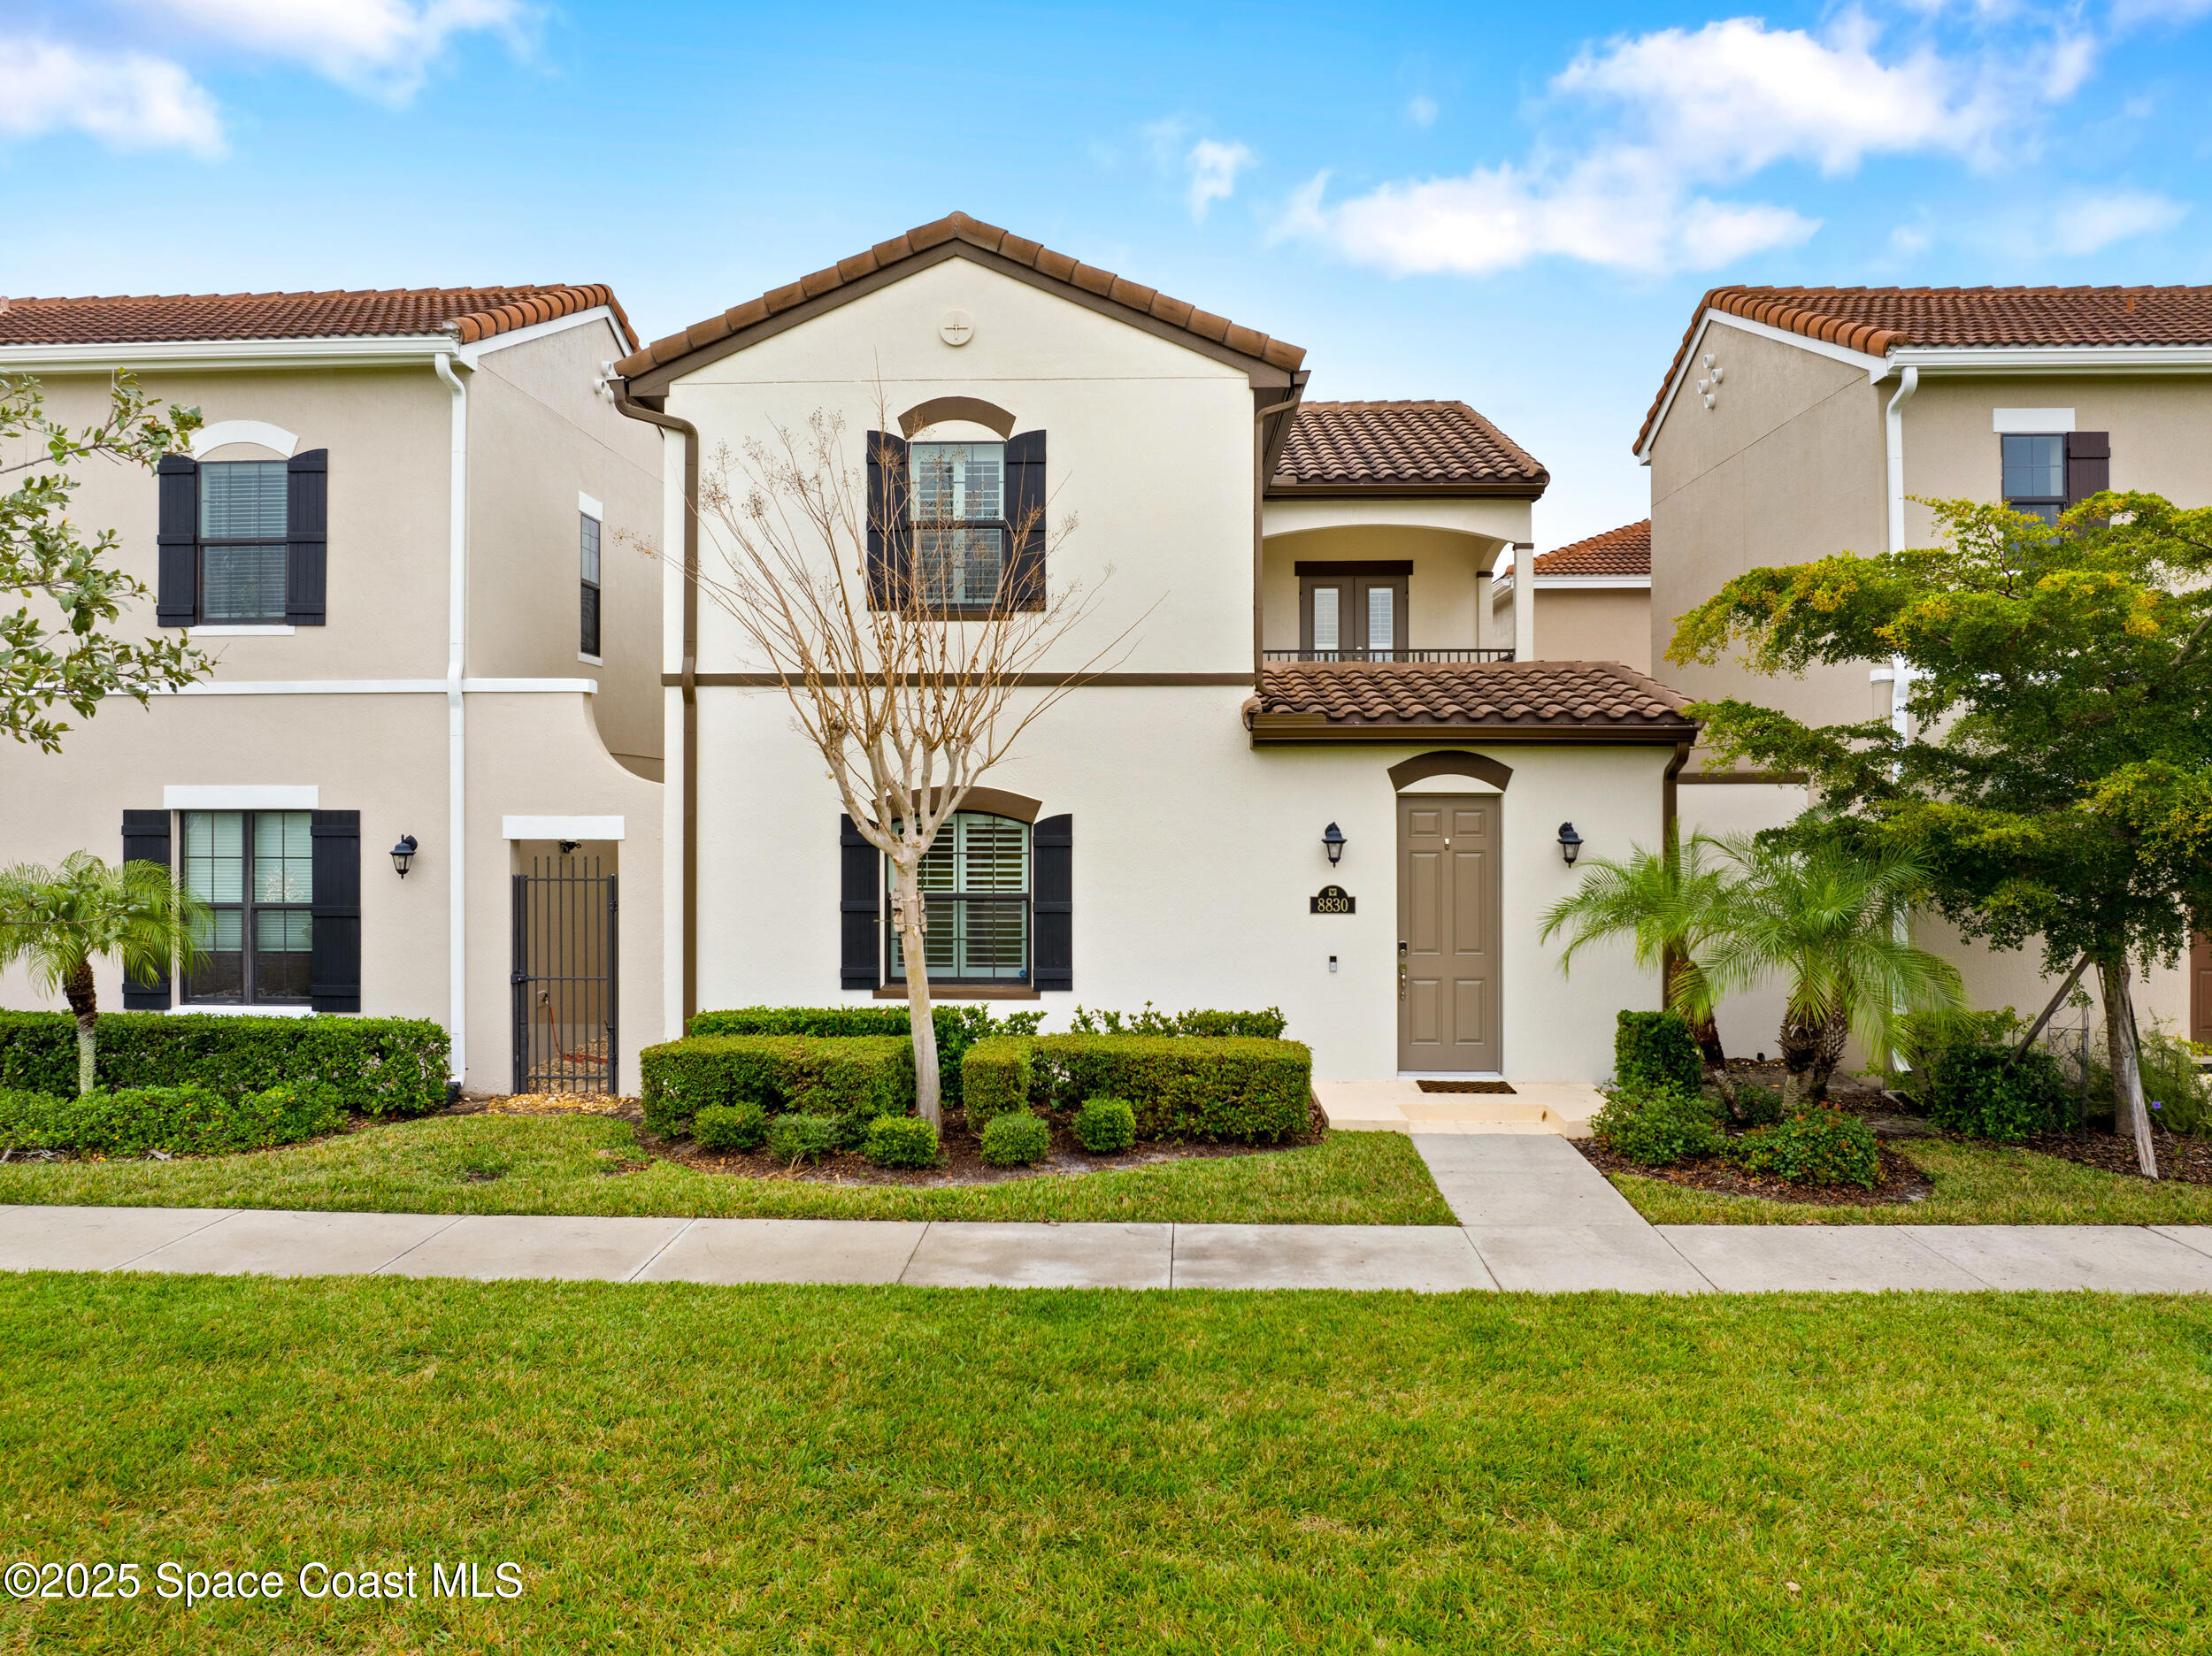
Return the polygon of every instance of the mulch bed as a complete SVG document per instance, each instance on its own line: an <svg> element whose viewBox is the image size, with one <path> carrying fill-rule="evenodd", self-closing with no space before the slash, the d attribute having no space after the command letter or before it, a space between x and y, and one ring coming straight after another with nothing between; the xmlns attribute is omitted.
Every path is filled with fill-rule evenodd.
<svg viewBox="0 0 2212 1656"><path fill-rule="evenodd" d="M1573 1140L1584 1156L1602 1172L1636 1175L1665 1182L1684 1188L1803 1205L1870 1207L1899 1204L1924 1200L1933 1192L1933 1185L1911 1162L1883 1143L1877 1146L1881 1169L1881 1181L1871 1190L1852 1185L1799 1185L1777 1178L1755 1177L1716 1158L1701 1158L1671 1168L1644 1168L1607 1151L1592 1140Z"/></svg>
<svg viewBox="0 0 2212 1656"><path fill-rule="evenodd" d="M2118 1174L2140 1177L2133 1137L2093 1131L2085 1137L2070 1134L2040 1134L2022 1141L2019 1147ZM2161 1179L2196 1184L2212 1184L2212 1138L2193 1136L2179 1137L2153 1130L2153 1143Z"/></svg>

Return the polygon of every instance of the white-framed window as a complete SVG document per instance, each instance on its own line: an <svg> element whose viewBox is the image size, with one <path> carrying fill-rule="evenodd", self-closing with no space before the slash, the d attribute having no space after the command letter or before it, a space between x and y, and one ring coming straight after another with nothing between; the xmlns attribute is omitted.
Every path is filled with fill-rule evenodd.
<svg viewBox="0 0 2212 1656"><path fill-rule="evenodd" d="M1008 527L1005 513L1005 444L998 442L914 442L910 450L910 484L918 572L926 602L951 608L991 606L997 602L1008 556Z"/></svg>
<svg viewBox="0 0 2212 1656"><path fill-rule="evenodd" d="M602 518L588 510L580 510L580 650L584 655L596 657L601 655L602 557Z"/></svg>
<svg viewBox="0 0 2212 1656"><path fill-rule="evenodd" d="M2011 509L2054 523L2067 508L2067 437L2062 433L2006 433L2001 436L2002 496Z"/></svg>
<svg viewBox="0 0 2212 1656"><path fill-rule="evenodd" d="M200 957L184 985L184 1004L304 1004L311 1000L313 850L310 812L303 810L186 811L181 814L183 875L188 888L212 908L211 923L199 939Z"/></svg>
<svg viewBox="0 0 2212 1656"><path fill-rule="evenodd" d="M926 954L932 983L1027 983L1030 978L1032 869L1030 824L987 813L961 811L942 825L919 870L926 912ZM889 863L886 861L888 978L897 983L906 980L902 941L888 918Z"/></svg>
<svg viewBox="0 0 2212 1656"><path fill-rule="evenodd" d="M200 619L210 624L282 624L286 621L288 514L288 466L280 461L203 462L199 467Z"/></svg>

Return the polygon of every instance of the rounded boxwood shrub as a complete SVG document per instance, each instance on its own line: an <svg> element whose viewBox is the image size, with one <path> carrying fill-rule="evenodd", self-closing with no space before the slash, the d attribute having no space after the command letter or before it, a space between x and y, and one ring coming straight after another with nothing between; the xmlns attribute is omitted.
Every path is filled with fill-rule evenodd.
<svg viewBox="0 0 2212 1656"><path fill-rule="evenodd" d="M1932 1062L1929 1116L1932 1124L1960 1136L2015 1142L2057 1125L2065 1119L2069 1100L2064 1080L2051 1054L2033 1048L2015 1062L2008 1046L1970 1041L1940 1050Z"/></svg>
<svg viewBox="0 0 2212 1656"><path fill-rule="evenodd" d="M1730 1157L1747 1172L1780 1177L1793 1183L1822 1184L1848 1184L1870 1189L1879 1183L1880 1169L1875 1137L1863 1119L1822 1107L1742 1135L1730 1147Z"/></svg>
<svg viewBox="0 0 2212 1656"><path fill-rule="evenodd" d="M1615 1080L1621 1087L1647 1089L1668 1087L1695 1094L1702 1082L1702 1060L1690 1025L1681 1015L1673 1011L1643 1012L1621 1011L1617 1016Z"/></svg>
<svg viewBox="0 0 2212 1656"><path fill-rule="evenodd" d="M1136 1138L1135 1117L1133 1107L1124 1100L1102 1097L1088 1100L1074 1117L1071 1127L1074 1137L1089 1152L1103 1154L1113 1154L1130 1148Z"/></svg>
<svg viewBox="0 0 2212 1656"><path fill-rule="evenodd" d="M1694 1092L1669 1087L1616 1086L1607 1092L1607 1103L1590 1122L1593 1137L1609 1151L1640 1166L1670 1166L1688 1158L1717 1153L1724 1144L1713 1106Z"/></svg>
<svg viewBox="0 0 2212 1656"><path fill-rule="evenodd" d="M767 1149L778 1160L787 1163L813 1162L840 1146L844 1125L838 1116L807 1113L792 1113L775 1116L768 1127Z"/></svg>
<svg viewBox="0 0 2212 1656"><path fill-rule="evenodd" d="M66 1097L17 1091L0 1092L0 1148L46 1150L67 1154L137 1157L157 1151L172 1154L217 1154L259 1150L322 1136L342 1128L345 1120L334 1089L311 1082L298 1085L281 1084L230 1097L197 1085L126 1088Z"/></svg>
<svg viewBox="0 0 2212 1656"><path fill-rule="evenodd" d="M996 1166L1014 1166L1030 1164L1043 1159L1050 1148L1050 1130L1048 1123L1036 1116L1023 1112L997 1116L986 1126L980 1138L980 1154L985 1162Z"/></svg>
<svg viewBox="0 0 2212 1656"><path fill-rule="evenodd" d="M919 1117L887 1116L876 1118L868 1128L864 1141L864 1153L868 1160L879 1167L902 1169L933 1167L939 1160L940 1144L937 1128Z"/></svg>
<svg viewBox="0 0 2212 1656"><path fill-rule="evenodd" d="M768 1117L760 1105L748 1100L731 1105L705 1107L696 1111L693 1124L694 1137L701 1148L716 1151L750 1151L759 1148L768 1135Z"/></svg>

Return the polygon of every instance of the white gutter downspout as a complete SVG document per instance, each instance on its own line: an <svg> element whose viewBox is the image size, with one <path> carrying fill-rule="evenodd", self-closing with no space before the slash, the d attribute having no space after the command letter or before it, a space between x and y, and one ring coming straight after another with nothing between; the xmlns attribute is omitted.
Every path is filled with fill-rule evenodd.
<svg viewBox="0 0 2212 1656"><path fill-rule="evenodd" d="M464 1079L466 1072L466 855L465 735L463 674L465 632L467 501L466 482L467 403L465 385L453 371L451 354L441 352L434 358L436 373L451 389L449 484L449 630L446 680L449 733L449 942L450 1068L453 1080Z"/></svg>
<svg viewBox="0 0 2212 1656"><path fill-rule="evenodd" d="M1888 402L1886 411L1888 511L1888 549L1893 555L1904 550L1906 543L1903 423L1903 409L1917 391L1918 367L1908 364L1901 369L1899 387ZM1909 719L1906 704L1912 671L1901 656L1893 656L1888 676L1893 682L1891 722L1900 737L1910 738Z"/></svg>

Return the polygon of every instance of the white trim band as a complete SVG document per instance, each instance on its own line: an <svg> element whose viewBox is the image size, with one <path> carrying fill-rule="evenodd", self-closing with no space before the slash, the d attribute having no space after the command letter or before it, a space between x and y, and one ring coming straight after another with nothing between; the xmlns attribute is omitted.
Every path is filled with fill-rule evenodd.
<svg viewBox="0 0 2212 1656"><path fill-rule="evenodd" d="M2076 411L2073 408L1997 408L1993 410L1993 433L1996 434L2044 434L2071 433L2077 430Z"/></svg>
<svg viewBox="0 0 2212 1656"><path fill-rule="evenodd" d="M442 679L351 680L335 679L299 681L251 680L196 683L154 694L185 695L311 694L378 695L384 694L445 694L449 686ZM595 694L599 687L597 680L580 678L465 678L460 682L463 692L486 694Z"/></svg>
<svg viewBox="0 0 2212 1656"><path fill-rule="evenodd" d="M626 837L624 816L503 816L503 837L510 840L565 840L622 841Z"/></svg>
<svg viewBox="0 0 2212 1656"><path fill-rule="evenodd" d="M169 810L213 809L312 809L319 808L319 789L318 785L168 785L164 787L164 809Z"/></svg>
<svg viewBox="0 0 2212 1656"><path fill-rule="evenodd" d="M194 433L189 452L195 460L219 447L240 443L257 445L289 458L297 451L299 438L294 433L268 422L242 419L223 421L204 426Z"/></svg>
<svg viewBox="0 0 2212 1656"><path fill-rule="evenodd" d="M578 497L580 513L589 517L603 525L605 515L603 504L593 496L580 491Z"/></svg>

